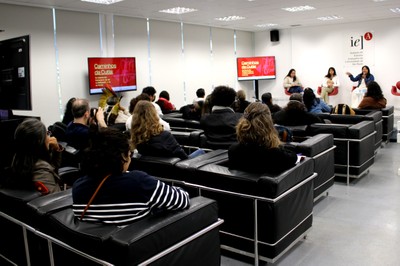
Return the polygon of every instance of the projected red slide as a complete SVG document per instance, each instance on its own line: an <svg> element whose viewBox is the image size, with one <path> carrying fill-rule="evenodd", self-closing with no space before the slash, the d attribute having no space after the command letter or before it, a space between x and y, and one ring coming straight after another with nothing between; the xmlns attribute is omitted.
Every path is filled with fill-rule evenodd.
<svg viewBox="0 0 400 266"><path fill-rule="evenodd" d="M102 89L106 84L110 84L115 92L130 91L137 89L136 74L135 57L126 57L124 58L120 57L118 58L88 58L88 70L89 80L90 94L102 93Z"/></svg>
<svg viewBox="0 0 400 266"><path fill-rule="evenodd" d="M238 80L247 80L268 79L272 79L276 78L275 56L262 56L258 57L253 57L237 58L237 66Z"/></svg>

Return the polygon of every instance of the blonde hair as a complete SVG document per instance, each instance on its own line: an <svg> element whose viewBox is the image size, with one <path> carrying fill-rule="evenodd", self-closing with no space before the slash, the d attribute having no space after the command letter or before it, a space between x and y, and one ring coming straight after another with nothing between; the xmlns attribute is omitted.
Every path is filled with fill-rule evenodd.
<svg viewBox="0 0 400 266"><path fill-rule="evenodd" d="M237 92L237 99L242 100L240 101L244 101L246 98L246 94L244 90L240 90L238 91Z"/></svg>
<svg viewBox="0 0 400 266"><path fill-rule="evenodd" d="M239 121L236 127L236 132L239 143L246 143L244 144L252 143L257 144L266 148L277 148L281 143L277 132L273 124L270 111L267 105L263 104L259 102L252 103L245 109L243 117Z"/></svg>
<svg viewBox="0 0 400 266"><path fill-rule="evenodd" d="M160 134L163 130L163 126L160 124L158 115L156 110L152 103L147 101L142 100L137 103L135 107L132 115L131 132L131 145L134 150L139 144L147 142L152 136L156 136Z"/></svg>

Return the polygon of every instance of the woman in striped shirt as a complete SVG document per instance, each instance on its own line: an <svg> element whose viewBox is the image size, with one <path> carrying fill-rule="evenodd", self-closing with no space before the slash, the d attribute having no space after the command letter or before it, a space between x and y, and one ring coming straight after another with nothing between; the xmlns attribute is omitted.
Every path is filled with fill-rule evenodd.
<svg viewBox="0 0 400 266"><path fill-rule="evenodd" d="M75 182L73 186L73 210L76 217L84 221L95 222L101 222L109 224L125 225L150 214L168 210L177 210L189 207L189 198L188 193L178 187L170 186L143 172L139 171L126 172L131 161L131 155L128 137L117 130L110 128L102 128L97 131L93 132L91 136L91 144L86 153L82 165L83 171L87 174ZM102 181L104 181L88 208L84 211L87 206L89 201Z"/></svg>

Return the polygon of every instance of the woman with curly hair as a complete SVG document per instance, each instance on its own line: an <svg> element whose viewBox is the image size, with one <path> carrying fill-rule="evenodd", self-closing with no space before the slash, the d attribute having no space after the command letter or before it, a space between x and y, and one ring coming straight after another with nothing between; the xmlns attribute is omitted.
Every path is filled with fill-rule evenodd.
<svg viewBox="0 0 400 266"><path fill-rule="evenodd" d="M378 109L385 108L387 103L386 99L383 95L380 85L376 82L375 81L371 81L367 86L367 91L365 95L359 105L358 108L363 109Z"/></svg>
<svg viewBox="0 0 400 266"><path fill-rule="evenodd" d="M228 152L230 168L238 169L251 172L261 173L278 174L294 166L297 160L297 155L293 152L285 149L282 145L277 132L272 121L270 110L267 106L259 102L255 102L250 104L245 110L243 117L240 119L236 129L238 143L231 145Z"/></svg>
<svg viewBox="0 0 400 266"><path fill-rule="evenodd" d="M156 109L154 107L151 102L145 101L139 101L136 105L132 114L131 135L131 144L133 148L138 150L139 154L146 155L164 157L177 157L181 159L187 159L189 157L182 148L171 133L169 131L165 131L159 121ZM191 158L204 153L204 150L198 150L190 155Z"/></svg>

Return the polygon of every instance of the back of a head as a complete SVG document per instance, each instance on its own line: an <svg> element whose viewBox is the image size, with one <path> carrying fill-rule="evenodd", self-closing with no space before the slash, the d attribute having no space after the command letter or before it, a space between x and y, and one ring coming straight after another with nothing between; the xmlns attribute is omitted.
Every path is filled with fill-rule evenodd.
<svg viewBox="0 0 400 266"><path fill-rule="evenodd" d="M222 106L227 107L231 106L233 102L234 102L236 97L236 93L235 90L227 86L217 86L213 91L211 95L211 102L212 106Z"/></svg>
<svg viewBox="0 0 400 266"><path fill-rule="evenodd" d="M14 142L15 154L12 166L14 172L20 174L24 176L30 176L34 165L38 159L48 160L49 156L46 144L47 133L45 125L40 121L36 119L31 118L23 121L16 129L14 136Z"/></svg>
<svg viewBox="0 0 400 266"><path fill-rule="evenodd" d="M268 92L263 94L262 93L261 100L262 98L262 103L266 104L270 104L272 101L272 94Z"/></svg>
<svg viewBox="0 0 400 266"><path fill-rule="evenodd" d="M66 105L62 122L67 125L67 124L73 120L72 108L73 104L76 100L76 99L77 98L73 97L69 99Z"/></svg>
<svg viewBox="0 0 400 266"><path fill-rule="evenodd" d="M89 103L87 99L77 99L73 102L72 107L72 113L74 118L79 118L83 117L86 112L90 110Z"/></svg>
<svg viewBox="0 0 400 266"><path fill-rule="evenodd" d="M128 156L130 150L129 139L126 134L114 128L105 128L91 127L89 137L90 135L90 146L85 151L85 155L82 164L82 170L90 176L101 179L110 174L121 174L123 170L124 156Z"/></svg>
<svg viewBox="0 0 400 266"><path fill-rule="evenodd" d="M196 92L196 96L199 98L204 98L205 96L205 90L203 88L199 88Z"/></svg>
<svg viewBox="0 0 400 266"><path fill-rule="evenodd" d="M290 101L294 100L293 101L303 102L303 98L302 94L298 93L293 93L289 98Z"/></svg>
<svg viewBox="0 0 400 266"><path fill-rule="evenodd" d="M149 101L150 102L151 100L148 94L144 93L141 94L136 97L131 99L129 107L129 113L131 113L132 114L137 103L142 100L147 101Z"/></svg>
<svg viewBox="0 0 400 266"><path fill-rule="evenodd" d="M151 86L146 86L148 87L143 88L142 93L145 93L150 96L154 96L156 93L156 92L155 88Z"/></svg>
<svg viewBox="0 0 400 266"><path fill-rule="evenodd" d="M297 100L291 100L287 103L287 107L286 105L285 110L289 111L291 110L302 111L306 111L306 107L305 107L304 103L301 102Z"/></svg>
<svg viewBox="0 0 400 266"><path fill-rule="evenodd" d="M276 131L274 127L270 111L268 107L260 102L253 102L245 109L243 117L239 121L236 130L238 140L240 143L251 144L257 144L264 147L268 148L277 147L280 145L280 141Z"/></svg>
<svg viewBox="0 0 400 266"><path fill-rule="evenodd" d="M307 108L308 109L310 109L314 104L315 99L316 101L316 97L312 89L310 88L306 88L304 89L303 98L303 102Z"/></svg>
<svg viewBox="0 0 400 266"><path fill-rule="evenodd" d="M238 100L242 101L246 100L246 94L244 90L241 90L237 91L237 96Z"/></svg>
<svg viewBox="0 0 400 266"><path fill-rule="evenodd" d="M166 91L164 90L160 92L159 97L159 98L163 98L168 100L169 102L170 98L169 93Z"/></svg>
<svg viewBox="0 0 400 266"><path fill-rule="evenodd" d="M377 100L382 99L384 97L380 86L376 81L372 81L368 83L367 88L367 92L365 96L368 96L373 98Z"/></svg>
<svg viewBox="0 0 400 266"><path fill-rule="evenodd" d="M131 142L134 149L139 144L145 142L151 138L152 136L160 134L163 130L163 128L159 121L159 118L156 110L154 106L151 102L145 101L139 101L136 105L132 115L131 134Z"/></svg>
<svg viewBox="0 0 400 266"><path fill-rule="evenodd" d="M339 104L332 108L331 113L334 114L342 114L351 115L355 115L355 111L349 106L346 104Z"/></svg>

